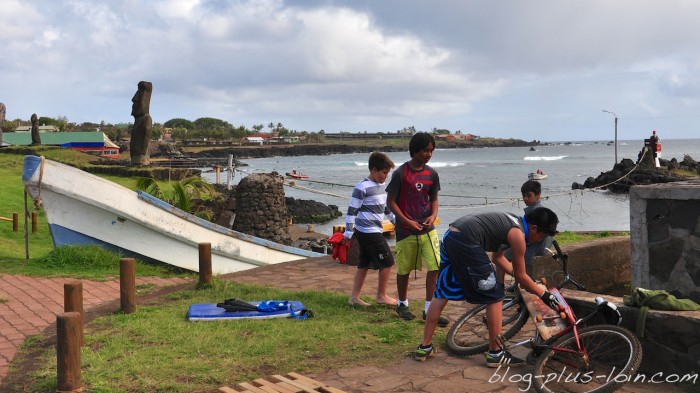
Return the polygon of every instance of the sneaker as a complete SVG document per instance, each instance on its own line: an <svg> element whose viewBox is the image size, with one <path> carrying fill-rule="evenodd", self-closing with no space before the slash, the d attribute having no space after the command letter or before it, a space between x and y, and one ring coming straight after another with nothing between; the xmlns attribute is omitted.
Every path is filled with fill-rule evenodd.
<svg viewBox="0 0 700 393"><path fill-rule="evenodd" d="M423 347L419 345L414 355L414 359L417 361L425 361L428 357L432 356L435 352L434 348L432 344L431 344L427 347Z"/></svg>
<svg viewBox="0 0 700 393"><path fill-rule="evenodd" d="M400 303L397 307L396 311L398 315L401 319L408 320L412 320L416 317L412 314L408 306L401 304Z"/></svg>
<svg viewBox="0 0 700 393"><path fill-rule="evenodd" d="M440 316L438 320L437 325L440 327L445 327L449 325L449 320L446 318L442 316ZM422 316L422 318L425 322L427 316L425 311L423 311Z"/></svg>
<svg viewBox="0 0 700 393"><path fill-rule="evenodd" d="M495 356L488 352L486 354L486 360L487 366L495 368L500 366L513 367L523 366L525 363L525 361L519 358L512 356L508 351L502 351L499 356Z"/></svg>

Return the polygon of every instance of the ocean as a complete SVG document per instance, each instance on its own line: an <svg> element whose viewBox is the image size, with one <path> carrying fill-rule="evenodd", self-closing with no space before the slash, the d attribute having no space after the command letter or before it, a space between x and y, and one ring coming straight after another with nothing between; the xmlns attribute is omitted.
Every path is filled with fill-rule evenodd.
<svg viewBox="0 0 700 393"><path fill-rule="evenodd" d="M629 195L614 194L603 190L571 190L574 182L581 184L589 177L595 177L612 169L615 162L614 144L608 141L561 142L535 148L532 152L529 147L448 149L436 149L429 165L436 169L440 177L438 234L442 234L450 223L462 215L485 211L503 211L521 213L525 206L521 201L520 188L528 174L539 169L549 176L541 181L543 205L553 210L560 218L559 231L630 231ZM296 187L285 186L285 196L316 201L338 206L344 216L327 223L315 225L315 232L331 234L333 225L344 225L347 206L353 186L369 173L367 166L368 153L320 156L278 157L240 160L249 165L236 167L233 184L250 173L275 171L282 175L293 169L310 176L310 180L295 180ZM700 139L662 139L661 158L682 160L686 154L700 161ZM627 158L636 161L643 144L642 140L618 140L617 161ZM407 151L387 153L397 166L411 159ZM213 183L216 176L209 170L201 174L204 179ZM221 182L226 183L226 173L221 173Z"/></svg>

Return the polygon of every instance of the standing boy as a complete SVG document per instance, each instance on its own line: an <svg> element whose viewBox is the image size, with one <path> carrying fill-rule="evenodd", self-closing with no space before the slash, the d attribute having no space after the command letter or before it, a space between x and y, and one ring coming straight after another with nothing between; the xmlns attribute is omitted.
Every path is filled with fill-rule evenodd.
<svg viewBox="0 0 700 393"><path fill-rule="evenodd" d="M526 214L539 207L544 207L541 202L541 183L535 180L528 180L521 185L521 192L525 206L524 213ZM536 256L545 255L545 249L552 245L552 238L548 236L540 242L534 243L529 243L526 248L525 259L526 271L530 272L531 270L532 259ZM510 261L512 261L512 249L506 249L505 254L506 258Z"/></svg>
<svg viewBox="0 0 700 393"><path fill-rule="evenodd" d="M441 245L441 266L434 299L428 312L422 341L415 353L414 358L419 361L424 361L434 353L432 338L439 317L448 300L464 300L473 304L486 304L487 324L489 335L489 351L486 357L487 366L491 367L524 365L524 361L513 356L501 348L497 340L502 328L502 301L504 297L503 276L506 272L514 276L522 288L540 297L544 303L556 310L559 302L550 292L541 289L526 273L524 259L526 243L536 243L541 241L547 236L555 236L558 219L555 213L544 207L533 210L522 217L510 213L490 212L464 216L451 223ZM502 250L504 246L512 247L513 251L513 261L512 266L506 259ZM486 252L492 252L491 261Z"/></svg>
<svg viewBox="0 0 700 393"><path fill-rule="evenodd" d="M388 296L386 292L394 260L393 255L383 234L382 222L386 213L393 220L393 215L388 209L386 203L387 197L382 187L394 165L391 159L383 153L373 151L369 158L369 175L356 185L352 193L346 217L346 230L341 244L346 244L354 234L357 238L359 246L359 262L355 276L351 295L348 301L349 305L370 306L360 298L361 290L369 269L379 270L379 279L375 301L380 304L396 304L396 299Z"/></svg>
<svg viewBox="0 0 700 393"><path fill-rule="evenodd" d="M427 165L431 158L435 147L435 141L432 135L420 131L412 137L409 143L410 160L400 166L394 172L386 189L388 196L387 204L396 217L397 222L395 230L396 235L397 285L399 300L396 311L401 319L410 320L415 318L409 308L409 303L407 298L409 275L412 270L422 270L424 260L427 267L425 304L423 315L424 321L434 293L440 263L439 240L434 225L438 210L438 192L440 188L438 173ZM440 315L439 325L445 327L449 322Z"/></svg>

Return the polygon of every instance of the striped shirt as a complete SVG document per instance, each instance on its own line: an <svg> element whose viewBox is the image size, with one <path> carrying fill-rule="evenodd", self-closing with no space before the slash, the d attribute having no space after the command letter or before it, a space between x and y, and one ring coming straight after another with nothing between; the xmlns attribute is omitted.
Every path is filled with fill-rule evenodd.
<svg viewBox="0 0 700 393"><path fill-rule="evenodd" d="M382 222L385 216L393 222L395 217L387 207L387 195L382 186L382 185L366 177L354 187L346 216L346 230L343 237L351 238L354 230L366 233L382 233L383 229Z"/></svg>

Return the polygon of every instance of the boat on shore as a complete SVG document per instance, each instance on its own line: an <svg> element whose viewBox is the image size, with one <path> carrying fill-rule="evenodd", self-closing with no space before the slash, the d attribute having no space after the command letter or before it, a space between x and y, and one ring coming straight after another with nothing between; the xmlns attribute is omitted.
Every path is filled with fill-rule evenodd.
<svg viewBox="0 0 700 393"><path fill-rule="evenodd" d="M102 178L70 166L36 156L25 156L22 178L25 188L35 201L43 207L55 246L96 244L131 257L147 261L157 261L195 272L199 270L199 243L211 243L212 274L223 274L250 269L262 266L324 255L274 242L228 229L183 211L142 191L134 191Z"/></svg>
<svg viewBox="0 0 700 393"><path fill-rule="evenodd" d="M548 176L547 174L543 173L532 172L528 174L528 179L531 180L543 180L547 178Z"/></svg>

